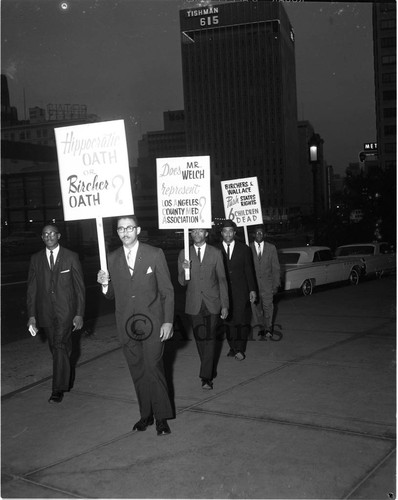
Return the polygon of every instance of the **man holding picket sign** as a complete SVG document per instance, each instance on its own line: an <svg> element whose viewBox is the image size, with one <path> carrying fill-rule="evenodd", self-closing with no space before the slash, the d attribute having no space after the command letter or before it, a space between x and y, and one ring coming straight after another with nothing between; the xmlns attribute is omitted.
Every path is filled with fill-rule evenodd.
<svg viewBox="0 0 398 500"><path fill-rule="evenodd" d="M200 376L203 390L213 390L213 380L216 376L216 330L219 317L223 320L227 319L229 303L227 281L221 251L205 242L209 232L205 229L200 228L191 230L191 237L194 243L189 249L189 260L184 257L184 249L180 253L178 259L178 278L181 286L187 286L185 312L190 316L194 335L200 359ZM190 269L190 279L186 281L185 269Z"/></svg>
<svg viewBox="0 0 398 500"><path fill-rule="evenodd" d="M157 435L163 435L171 433L166 419L174 417L165 379L162 359L164 342L172 336L174 305L174 292L163 250L139 242L140 227L135 215L121 215L134 213L125 129L123 120L80 125L55 129L63 206L65 220L77 220L96 219L101 270L97 276L97 281L102 285L105 296L116 300L116 317L119 337L135 386L141 415L141 419L133 426L133 430L143 431L156 420ZM117 231L123 246L109 255L107 264L103 222L102 217L118 217Z"/></svg>
<svg viewBox="0 0 398 500"><path fill-rule="evenodd" d="M159 248L142 243L138 239L141 230L136 215L130 215L117 218L117 232L123 246L108 255L109 273L103 270L98 271L97 281L102 285L102 291L107 299L116 299L116 320L119 338L134 383L140 410L141 418L133 427L133 431L144 431L156 421L157 435L165 435L171 433L167 420L174 417L164 372L163 360L164 342L173 336L174 292L166 260L163 251Z"/></svg>

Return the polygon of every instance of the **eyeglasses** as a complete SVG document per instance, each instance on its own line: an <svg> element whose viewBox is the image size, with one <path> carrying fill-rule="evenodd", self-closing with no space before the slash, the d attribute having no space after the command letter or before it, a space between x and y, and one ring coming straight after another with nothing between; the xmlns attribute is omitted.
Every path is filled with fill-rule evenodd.
<svg viewBox="0 0 398 500"><path fill-rule="evenodd" d="M138 226L128 226L126 227L120 226L117 228L117 232L120 234L122 234L126 232L128 233L132 233L137 227Z"/></svg>
<svg viewBox="0 0 398 500"><path fill-rule="evenodd" d="M46 232L42 233L42 237L53 237L58 234L58 232L52 231L48 232Z"/></svg>

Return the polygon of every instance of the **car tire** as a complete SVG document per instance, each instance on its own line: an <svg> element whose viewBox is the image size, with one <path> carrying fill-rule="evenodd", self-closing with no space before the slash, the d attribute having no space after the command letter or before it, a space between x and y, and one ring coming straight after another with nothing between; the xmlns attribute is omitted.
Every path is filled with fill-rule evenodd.
<svg viewBox="0 0 398 500"><path fill-rule="evenodd" d="M350 273L349 278L349 283L352 285L358 285L360 280L360 274L358 270L359 269L353 268Z"/></svg>
<svg viewBox="0 0 398 500"><path fill-rule="evenodd" d="M313 285L311 280L310 279L306 279L302 284L300 288L300 290L303 296L308 296L312 294L313 289Z"/></svg>

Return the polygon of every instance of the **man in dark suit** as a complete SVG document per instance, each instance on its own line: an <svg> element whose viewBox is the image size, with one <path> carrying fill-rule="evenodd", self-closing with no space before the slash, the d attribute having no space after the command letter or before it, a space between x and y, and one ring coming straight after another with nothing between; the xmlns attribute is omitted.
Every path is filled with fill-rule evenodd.
<svg viewBox="0 0 398 500"><path fill-rule="evenodd" d="M157 435L165 435L171 432L167 420L174 417L164 372L163 358L164 342L173 336L174 303L174 292L165 256L161 249L139 242L138 237L141 230L136 215L130 215L117 218L117 231L123 246L110 254L108 258L109 273L100 270L97 279L102 286L105 297L116 301L116 320L119 338L134 384L139 404L141 419L133 426L133 430L143 431L156 420Z"/></svg>
<svg viewBox="0 0 398 500"><path fill-rule="evenodd" d="M255 270L259 293L259 302L253 308L253 322L255 326L260 326L260 330L258 334L261 340L265 340L266 337L272 337L273 333L274 306L273 301L274 296L277 292L280 285L280 267L276 247L272 244L265 241L266 233L263 225L260 225L255 228L255 238L250 246L252 251Z"/></svg>
<svg viewBox="0 0 398 500"><path fill-rule="evenodd" d="M228 285L229 295L229 313L227 318L224 322L227 338L230 349L227 355L241 361L245 359L245 355L247 340L250 330L250 315L251 311L250 304L255 302L257 296L256 291L257 287L251 252L248 246L235 239L236 233L236 226L234 222L230 220L223 221L221 233L223 241L220 245L223 257Z"/></svg>
<svg viewBox="0 0 398 500"><path fill-rule="evenodd" d="M31 257L28 277L27 294L28 328L32 335L36 334L38 327L42 327L46 335L53 358L53 370L52 393L49 400L50 403L60 403L63 399L64 392L71 389L71 367L70 358L72 350L72 325L74 330L80 330L83 325L83 317L85 306L85 288L82 270L77 254L59 245L60 233L56 225L50 224L44 227L42 231L42 239L46 247Z"/></svg>
<svg viewBox="0 0 398 500"><path fill-rule="evenodd" d="M189 249L189 261L184 258L184 249L180 253L178 259L178 275L179 283L183 286L187 286L185 312L190 315L195 339L201 363L199 375L202 381L202 388L208 390L213 389L213 380L216 375L215 357L216 351L216 329L219 316L223 319L227 318L229 305L227 284L224 267L220 250L205 243L208 233L206 229L192 229L191 236L194 244ZM187 282L185 275L185 269L190 269L190 278Z"/></svg>

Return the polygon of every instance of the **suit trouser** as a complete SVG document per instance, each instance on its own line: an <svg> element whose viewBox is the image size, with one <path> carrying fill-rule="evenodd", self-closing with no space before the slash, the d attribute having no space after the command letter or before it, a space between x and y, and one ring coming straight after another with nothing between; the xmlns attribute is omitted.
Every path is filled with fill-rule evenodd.
<svg viewBox="0 0 398 500"><path fill-rule="evenodd" d="M245 352L248 338L251 330L250 319L250 303L239 303L237 299L233 297L232 304L232 318L224 322L224 329L230 349L236 352Z"/></svg>
<svg viewBox="0 0 398 500"><path fill-rule="evenodd" d="M203 379L213 380L216 375L215 357L216 353L216 330L219 316L218 314L204 313L196 315L191 315L192 326L195 340L201 363L200 368L199 377Z"/></svg>
<svg viewBox="0 0 398 500"><path fill-rule="evenodd" d="M50 350L52 354L53 362L53 373L52 388L53 392L67 391L70 389L71 377L71 367L70 358L72 351L72 333L70 321L63 323L55 317L52 320L52 325L43 328L44 331L48 340Z"/></svg>
<svg viewBox="0 0 398 500"><path fill-rule="evenodd" d="M272 331L273 326L274 306L273 302L274 296L272 290L261 290L259 294L259 303L255 304L253 308L253 318L254 326L259 326L263 329L267 330Z"/></svg>
<svg viewBox="0 0 398 500"><path fill-rule="evenodd" d="M157 420L173 418L173 410L171 404L166 380L164 370L163 357L164 345L160 340L159 335L152 334L144 340L137 340L127 337L123 343L123 350L133 381L135 388L140 409L140 414L142 418L147 418L154 415Z"/></svg>

